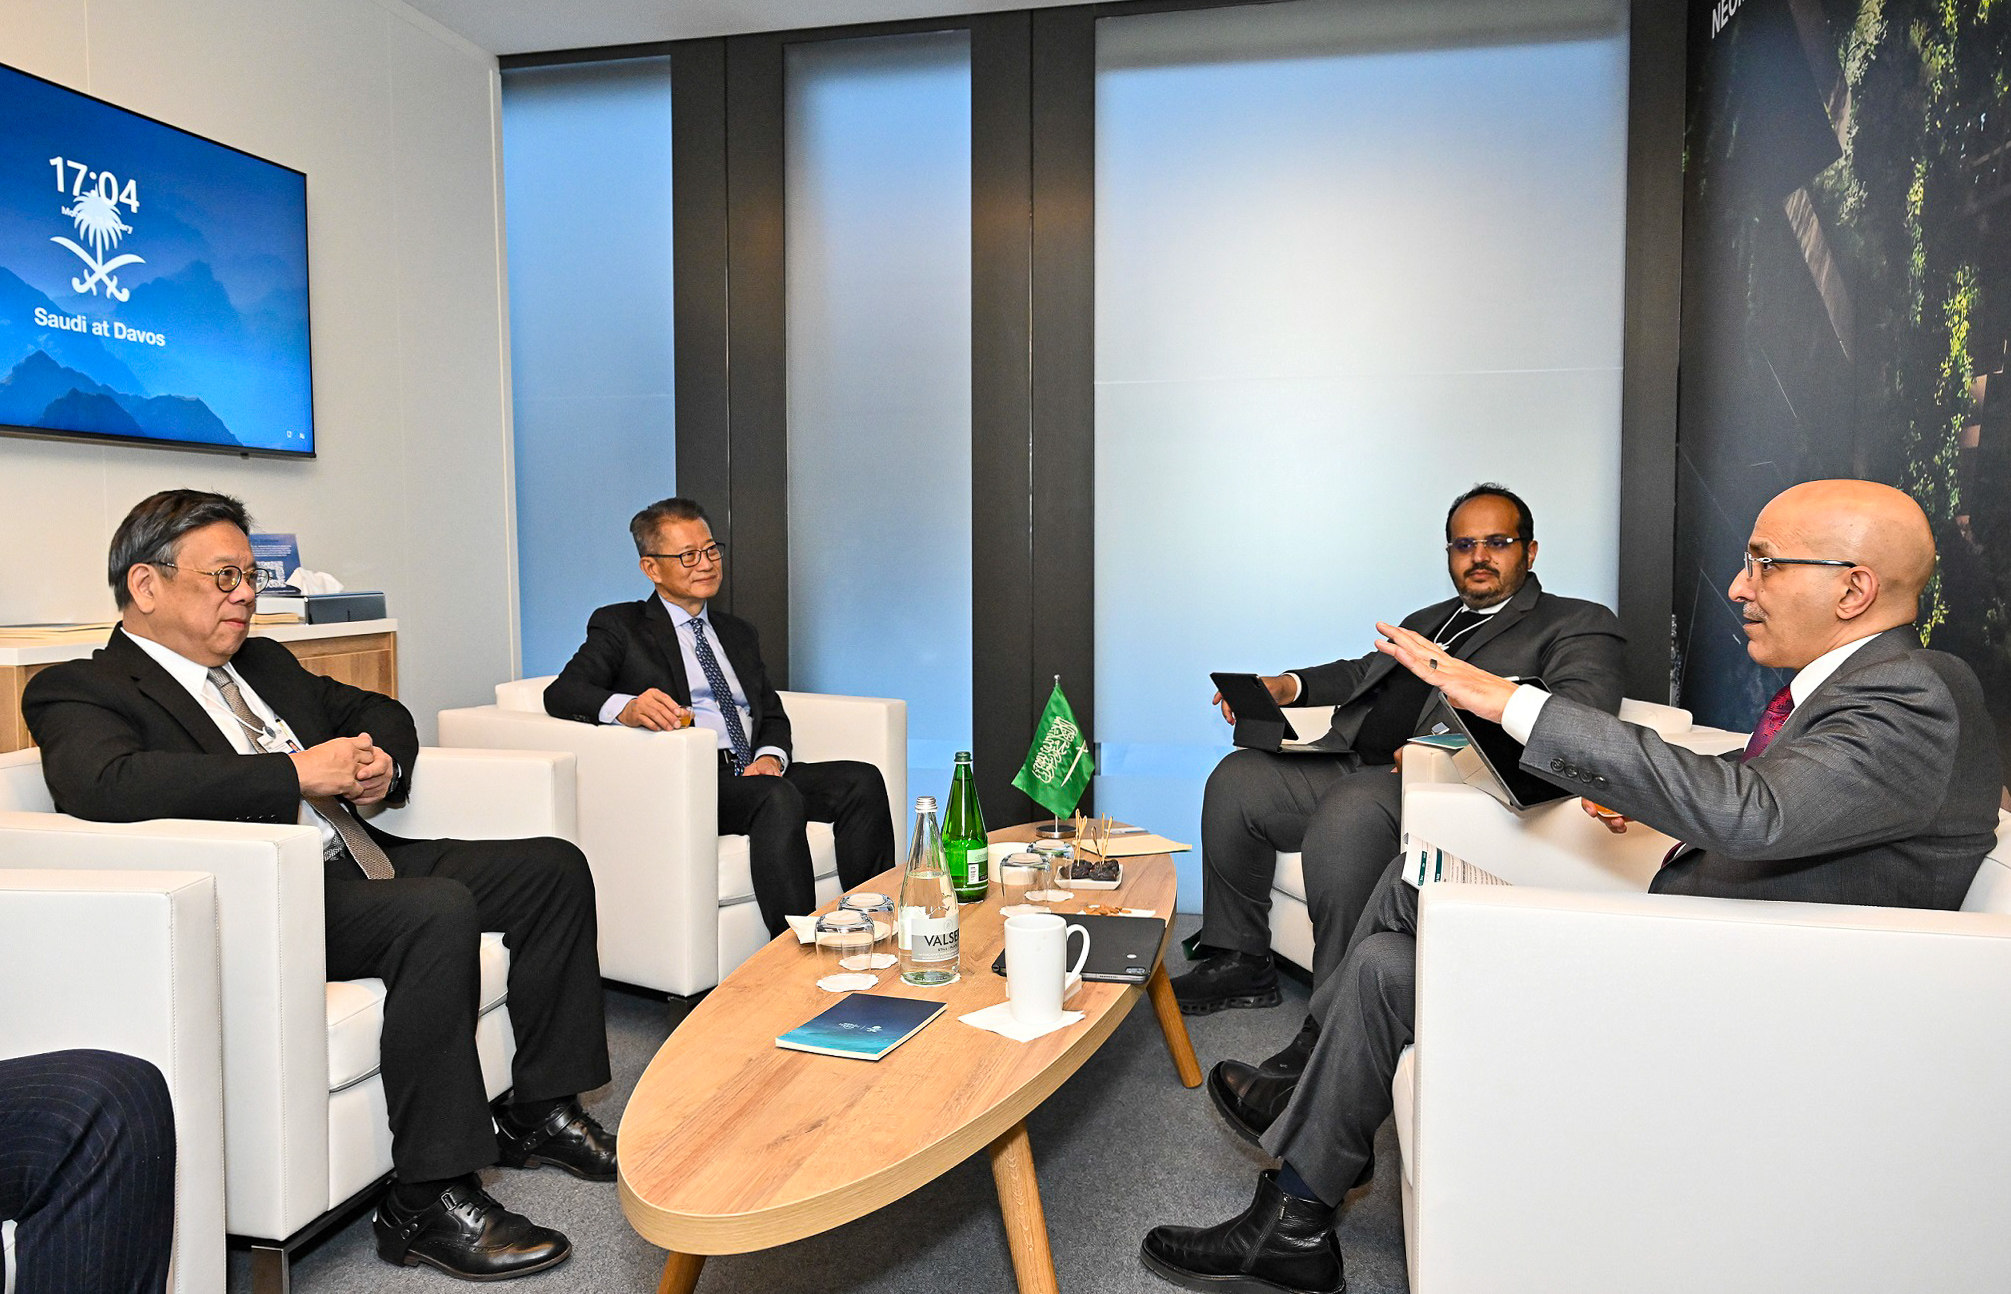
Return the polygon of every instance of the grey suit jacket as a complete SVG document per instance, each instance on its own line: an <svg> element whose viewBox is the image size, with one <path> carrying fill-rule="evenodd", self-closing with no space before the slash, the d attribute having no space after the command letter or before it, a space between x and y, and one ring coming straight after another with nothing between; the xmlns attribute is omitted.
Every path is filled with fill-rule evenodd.
<svg viewBox="0 0 2011 1294"><path fill-rule="evenodd" d="M1911 626L1884 631L1862 647L1792 712L1764 753L1742 765L1739 751L1713 758L1668 745L1652 732L1564 700L1546 701L1523 754L1523 767L1691 845L1658 874L1651 888L1657 892L1783 900L1948 909L1959 907L1982 859L1993 844L2001 782L1999 754L1979 683L1969 667L1954 656L1922 649Z"/></svg>
<svg viewBox="0 0 2011 1294"><path fill-rule="evenodd" d="M1541 677L1553 692L1610 714L1616 711L1623 696L1624 636L1615 615L1599 603L1547 594L1533 573L1503 609L1454 644L1450 654L1502 676ZM1353 743L1373 705L1378 687L1396 666L1394 658L1374 651L1363 657L1295 670L1303 687L1295 706L1334 706L1332 727L1317 744L1340 753L1352 753ZM1461 604L1456 596L1417 611L1400 623L1430 638L1448 622ZM1413 731L1421 731L1440 702L1436 691L1429 693Z"/></svg>

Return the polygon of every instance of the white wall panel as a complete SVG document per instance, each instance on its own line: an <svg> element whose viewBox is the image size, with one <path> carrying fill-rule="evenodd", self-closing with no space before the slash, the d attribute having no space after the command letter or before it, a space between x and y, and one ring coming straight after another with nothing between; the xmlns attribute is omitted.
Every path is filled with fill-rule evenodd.
<svg viewBox="0 0 2011 1294"><path fill-rule="evenodd" d="M0 57L32 72L307 172L318 459L280 461L151 448L66 445L0 437L0 551L36 554L0 577L0 622L110 617L103 556L112 529L134 501L155 490L185 485L239 493L263 526L298 532L305 560L360 588L383 588L400 623L402 692L428 737L438 707L487 701L492 684L514 673L513 551L510 518L493 59L391 0L301 0L279 5L247 0L0 1Z"/></svg>
<svg viewBox="0 0 2011 1294"><path fill-rule="evenodd" d="M1098 806L1198 843L1201 784L1230 741L1209 701L1211 670L1280 671L1371 651L1374 625L1450 595L1441 530L1448 501L1479 480L1500 480L1525 495L1535 515L1545 587L1613 604L1616 595L1627 43L1615 5L1575 0L1530 12L1538 34L1520 39L1475 8L1318 2L1104 20L1099 25L1097 185L1097 736L1102 750ZM1183 857L1183 908L1199 909L1199 854Z"/></svg>

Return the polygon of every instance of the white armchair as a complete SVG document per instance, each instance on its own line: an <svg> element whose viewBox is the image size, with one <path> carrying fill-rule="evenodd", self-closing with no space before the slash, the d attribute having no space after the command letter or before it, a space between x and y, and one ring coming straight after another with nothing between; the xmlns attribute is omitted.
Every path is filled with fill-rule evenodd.
<svg viewBox="0 0 2011 1294"><path fill-rule="evenodd" d="M389 1133L377 1060L383 992L381 980L326 981L320 839L313 828L178 819L121 824L87 822L53 812L35 749L0 756L0 868L41 867L207 872L215 876L221 970L226 1223L230 1234L251 1240L255 1289L263 1294L285 1290L289 1255L373 1191L391 1168ZM398 834L490 838L549 835L575 840L573 760L568 754L482 752L426 748L414 768L416 794L410 806L378 815L379 825ZM508 954L498 933L483 937L478 1046L490 1095L507 1088L514 1048L506 1007Z"/></svg>
<svg viewBox="0 0 2011 1294"><path fill-rule="evenodd" d="M452 747L570 752L578 761L578 840L596 877L602 974L612 979L681 996L709 989L769 940L751 889L747 836L718 834L715 738L703 728L661 733L553 718L545 713L542 698L549 676L500 684L495 705L440 711L439 740ZM886 783L897 837L906 821L906 717L904 701L785 692L781 694L794 730L794 758L805 760L858 759L878 766ZM808 834L820 902L838 891L833 841L828 824L812 823Z"/></svg>
<svg viewBox="0 0 2011 1294"><path fill-rule="evenodd" d="M1479 864L1475 844L1512 831L1518 841L1503 879L1522 885L1560 885L1566 888L1644 890L1670 840L1641 827L1628 832L1621 847L1586 851L1580 843L1611 834L1579 812L1576 796L1520 814L1465 784L1444 752L1410 745L1403 759L1403 831L1415 836L1424 822L1431 841L1449 853ZM1279 852L1270 915L1273 951L1285 960L1308 969L1312 966L1313 938L1299 853ZM1621 702L1620 719L1652 728L1673 743L1709 754L1742 746L1746 735L1695 725L1689 710L1630 699ZM1325 730L1326 709L1294 709L1286 712L1301 735Z"/></svg>
<svg viewBox="0 0 2011 1294"><path fill-rule="evenodd" d="M211 876L193 871L78 871L0 869L0 1058L82 1048L121 1052L153 1063L165 1077L173 1104L177 1153L174 1240L169 1289L178 1294L211 1294L225 1283L222 1060L215 889ZM10 1254L0 1268L15 1270Z"/></svg>
<svg viewBox="0 0 2011 1294"><path fill-rule="evenodd" d="M1883 1288L1995 1294L2011 1271L2011 1230L2003 1225L2002 1202L2011 1196L2011 1127L2002 1095L2011 1073L2011 815L2000 815L1996 844L1958 913L1485 886L1433 886L1422 896L1415 1045L1394 1080L1411 1289L1418 1294L1532 1294L1566 1289L1731 1294ZM1491 871L1500 855L1467 856Z"/></svg>

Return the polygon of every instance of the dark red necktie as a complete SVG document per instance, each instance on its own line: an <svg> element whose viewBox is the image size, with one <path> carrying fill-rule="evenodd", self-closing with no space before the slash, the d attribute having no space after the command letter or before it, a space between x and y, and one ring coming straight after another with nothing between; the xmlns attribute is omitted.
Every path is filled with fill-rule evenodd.
<svg viewBox="0 0 2011 1294"><path fill-rule="evenodd" d="M1751 735L1742 755L1741 762L1748 762L1761 754L1779 732L1794 707L1794 701L1789 687L1782 687L1767 705Z"/></svg>
<svg viewBox="0 0 2011 1294"><path fill-rule="evenodd" d="M1789 687L1782 687L1769 702L1750 736L1741 758L1742 763L1748 762L1761 754L1779 732L1794 707L1794 701ZM1667 867L1686 847L1685 842L1677 842L1665 855L1660 866Z"/></svg>

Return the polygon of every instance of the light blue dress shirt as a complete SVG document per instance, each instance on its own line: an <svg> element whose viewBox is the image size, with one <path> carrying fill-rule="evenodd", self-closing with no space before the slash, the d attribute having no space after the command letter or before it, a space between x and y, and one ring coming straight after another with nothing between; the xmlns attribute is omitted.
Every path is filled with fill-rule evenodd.
<svg viewBox="0 0 2011 1294"><path fill-rule="evenodd" d="M686 679L690 688L694 725L714 731L718 749L732 748L722 709L695 654L693 630L689 626L693 620L703 621L717 661L731 692L731 700L739 713L743 731L751 742L755 731L744 688L709 618L709 607L703 608L696 618L659 594L659 601L668 612L675 629ZM602 724L614 724L634 694L612 694L600 710L599 719ZM754 757L773 755L786 771L790 759L779 747L765 746L754 749Z"/></svg>

